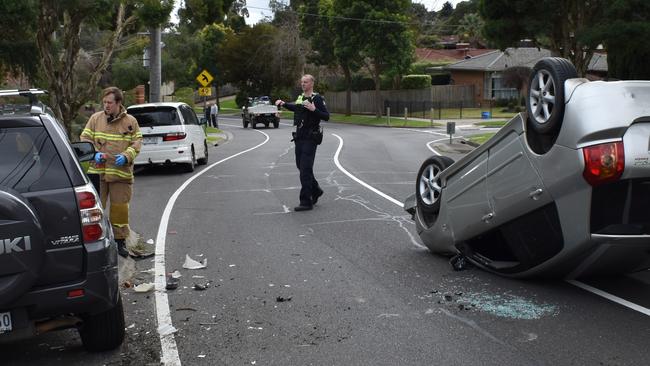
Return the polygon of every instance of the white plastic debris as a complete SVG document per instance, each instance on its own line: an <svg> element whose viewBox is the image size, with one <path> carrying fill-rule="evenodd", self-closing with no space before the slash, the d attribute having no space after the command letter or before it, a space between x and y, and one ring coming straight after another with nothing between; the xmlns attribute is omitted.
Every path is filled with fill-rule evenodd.
<svg viewBox="0 0 650 366"><path fill-rule="evenodd" d="M181 277L182 277L181 273L177 270L171 273L171 277L177 279Z"/></svg>
<svg viewBox="0 0 650 366"><path fill-rule="evenodd" d="M196 357L200 358L204 358L207 356L205 354L201 354Z"/></svg>
<svg viewBox="0 0 650 366"><path fill-rule="evenodd" d="M154 240L153 239L149 239L145 242L148 244L154 244Z"/></svg>
<svg viewBox="0 0 650 366"><path fill-rule="evenodd" d="M162 336L167 336L177 332L177 329L170 324L166 324L168 325L160 326L158 329L158 333Z"/></svg>
<svg viewBox="0 0 650 366"><path fill-rule="evenodd" d="M199 262L191 258L186 253L185 261L182 267L186 269L190 269L193 270L198 269L202 269L207 267L207 258L203 259L203 261Z"/></svg>
<svg viewBox="0 0 650 366"><path fill-rule="evenodd" d="M152 291L154 288L154 283L143 283L138 285L137 284L134 288L134 291L140 293L144 293Z"/></svg>

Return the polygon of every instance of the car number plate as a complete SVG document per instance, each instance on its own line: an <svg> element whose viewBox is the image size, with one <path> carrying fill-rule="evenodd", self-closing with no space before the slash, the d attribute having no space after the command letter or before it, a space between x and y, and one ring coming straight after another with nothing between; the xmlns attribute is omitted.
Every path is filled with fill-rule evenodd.
<svg viewBox="0 0 650 366"><path fill-rule="evenodd" d="M159 140L159 137L144 137L143 139L143 143L147 145L152 144L157 144Z"/></svg>
<svg viewBox="0 0 650 366"><path fill-rule="evenodd" d="M1 312L0 315L0 333L8 332L12 330L12 324L11 313L9 312Z"/></svg>

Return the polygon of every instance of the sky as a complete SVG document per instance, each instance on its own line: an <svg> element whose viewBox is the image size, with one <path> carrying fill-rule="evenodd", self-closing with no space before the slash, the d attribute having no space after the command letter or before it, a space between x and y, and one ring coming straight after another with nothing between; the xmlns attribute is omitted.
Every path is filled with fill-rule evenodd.
<svg viewBox="0 0 650 366"><path fill-rule="evenodd" d="M267 16L272 16L272 12L269 8L269 0L247 0L247 4L250 15L250 17L246 19L246 23L250 25L255 24ZM411 0L415 3L420 3L425 5L428 10L439 10L446 1L447 0ZM175 15L180 5L181 0L175 0L175 8L172 15L172 22L177 23L178 21ZM457 3L458 3L464 0L448 0L455 7Z"/></svg>

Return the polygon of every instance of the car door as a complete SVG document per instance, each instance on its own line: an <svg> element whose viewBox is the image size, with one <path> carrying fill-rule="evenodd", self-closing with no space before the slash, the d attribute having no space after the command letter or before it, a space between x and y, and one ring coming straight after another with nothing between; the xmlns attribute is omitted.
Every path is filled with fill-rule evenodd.
<svg viewBox="0 0 650 366"><path fill-rule="evenodd" d="M487 168L487 192L490 206L492 210L489 222L491 226L496 227L508 222L551 202L552 198L546 190L539 175L531 163L525 151L525 143L521 141L520 136L516 130L510 130L499 137L490 145Z"/></svg>
<svg viewBox="0 0 650 366"><path fill-rule="evenodd" d="M179 107L185 121L185 126L186 130L189 135L191 143L194 145L196 157L198 158L203 157L204 151L204 140L205 134L202 127L199 124L198 118L194 112L188 105L182 105Z"/></svg>
<svg viewBox="0 0 650 366"><path fill-rule="evenodd" d="M448 176L443 193L443 199L446 203L448 215L455 242L460 242L471 238L483 232L489 227L486 218L492 212L487 195L487 181L488 151L475 151L476 156L469 159L467 164Z"/></svg>

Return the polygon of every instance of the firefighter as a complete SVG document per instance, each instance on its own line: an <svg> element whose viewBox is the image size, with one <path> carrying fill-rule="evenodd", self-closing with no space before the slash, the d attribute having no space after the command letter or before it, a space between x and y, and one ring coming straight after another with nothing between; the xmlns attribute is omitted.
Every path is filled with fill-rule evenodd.
<svg viewBox="0 0 650 366"><path fill-rule="evenodd" d="M129 256L125 241L129 234L129 204L132 194L133 178L133 164L142 144L142 137L137 120L132 116L127 114L122 104L123 98L122 91L115 86L104 89L102 98L103 110L92 115L89 119L80 136L80 140L93 143L97 152L88 170L89 174L99 174L100 182L99 191L103 207L106 208L108 203L110 204L109 213L111 223L119 254L123 257Z"/></svg>

